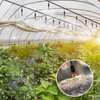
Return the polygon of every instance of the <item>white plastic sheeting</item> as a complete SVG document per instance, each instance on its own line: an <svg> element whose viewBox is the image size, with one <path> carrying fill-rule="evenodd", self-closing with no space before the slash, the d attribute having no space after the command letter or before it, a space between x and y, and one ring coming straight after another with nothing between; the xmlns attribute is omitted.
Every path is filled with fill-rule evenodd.
<svg viewBox="0 0 100 100"><path fill-rule="evenodd" d="M64 9L50 3L50 9L48 9L48 2L45 0L8 0L10 1L18 4L46 14L51 16L49 16L49 17L39 13L33 11L8 2L5 0L0 0L0 43L5 43L3 42L10 43L19 43L26 42L30 40L32 42L40 42L51 41L62 40L60 41L69 40L73 40L71 39L77 40L81 40L83 36L88 36L87 40L88 39L92 36L94 36L97 32L99 35L100 26L100 25L99 25L95 23L94 22L92 27L92 21L87 20L87 24L85 24L85 18L82 17L77 15L78 19L76 22L76 14L74 14L66 10L65 11L65 18L63 13L64 11ZM70 10L82 15L95 21L99 23L100 23L100 2L97 0L50 0L50 1L59 5ZM59 24L59 20L55 19L51 17L54 17L62 20L66 22L69 22L64 24L64 22L60 21L60 26ZM21 8L23 8L23 17L21 14ZM34 18L34 14L36 13L36 19ZM45 17L47 17L47 22L45 22ZM54 19L54 25L53 23L53 19ZM69 23L73 23L71 24L67 24Z"/></svg>

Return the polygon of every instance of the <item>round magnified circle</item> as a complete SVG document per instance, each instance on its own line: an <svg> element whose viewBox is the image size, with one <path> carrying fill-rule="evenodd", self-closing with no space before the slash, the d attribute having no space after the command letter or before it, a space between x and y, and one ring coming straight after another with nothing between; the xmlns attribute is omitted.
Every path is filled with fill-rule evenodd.
<svg viewBox="0 0 100 100"><path fill-rule="evenodd" d="M91 88L93 80L93 74L90 68L87 64L82 61L78 60L72 60L68 61L62 64L58 70L57 73L56 81L59 88L63 93L67 95L72 97L76 97L80 96L84 94Z"/></svg>

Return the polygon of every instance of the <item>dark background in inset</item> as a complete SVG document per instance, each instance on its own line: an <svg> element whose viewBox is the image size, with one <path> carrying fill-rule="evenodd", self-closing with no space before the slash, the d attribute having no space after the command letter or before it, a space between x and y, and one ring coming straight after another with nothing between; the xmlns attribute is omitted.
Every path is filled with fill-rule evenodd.
<svg viewBox="0 0 100 100"><path fill-rule="evenodd" d="M70 65L71 65L70 62L71 61L67 62L63 65L62 65L57 74L57 82L61 82L60 81L73 77L70 75L74 74L71 72ZM75 73L78 75L83 75L92 74L91 71L88 66L84 63L82 62L81 64L81 61L77 61L75 60L73 61L72 62L72 63L75 67Z"/></svg>

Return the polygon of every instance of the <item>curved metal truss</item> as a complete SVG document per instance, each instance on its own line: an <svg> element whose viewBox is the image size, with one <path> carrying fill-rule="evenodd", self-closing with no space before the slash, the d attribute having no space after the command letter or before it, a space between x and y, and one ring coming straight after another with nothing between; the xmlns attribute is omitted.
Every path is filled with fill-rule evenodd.
<svg viewBox="0 0 100 100"><path fill-rule="evenodd" d="M6 9L5 7L5 13L1 13L0 22L6 21L14 21L17 23L4 24L2 24L0 23L0 33L3 37L4 32L2 31L8 29L6 28L12 27L12 28L11 34L10 32L8 41L10 44L12 40L12 36L14 33L15 35L14 30L20 30L16 33L15 38L17 42L15 43L21 43L21 41L26 42L30 40L33 42L37 39L34 38L37 37L38 37L38 39L37 42L42 42L51 41L56 40L54 41L61 40L66 40L65 37L66 36L58 33L63 33L63 30L68 31L72 31L76 32L76 29L79 25L80 30L83 30L89 32L93 37L94 33L93 32L97 30L100 30L100 26L98 25L96 25L100 23L100 17L99 19L100 13L100 8L96 5L90 2L88 2L84 0L83 1L77 0L50 0L51 5L50 9L47 9L47 6L46 9L42 8L43 7L37 8L37 6L35 10L33 10L30 8L32 5L36 5L36 6L41 4L41 5L45 3L47 4L48 2L48 0L44 1L45 0L34 0L36 1L29 0L29 3L28 0L23 0L23 3L22 1L14 2L15 3L19 3L13 13L12 8L17 5L13 4L10 4L8 1L9 7ZM41 33L42 34L38 36L40 29L39 29L32 27L32 30L35 29L39 30L39 32L38 31L34 32L27 31L27 35L24 30L17 29L14 27L11 26L13 25L11 24L15 24L17 25L20 20L21 22L22 20L27 21L33 26L38 23L39 25L39 27L44 27L44 29L43 30L50 27L50 31L51 29L55 29L53 31L57 30L56 34L53 34L53 38L49 31L46 35L45 31ZM72 11L72 12L76 12L80 15L75 14L77 13L73 13L66 11L65 17L63 13L64 9L62 9L63 5L59 7L58 8L55 4L53 7L51 2L58 3L57 5L59 5L59 2L65 3L70 2L74 4L79 3L81 6L83 3L86 7L87 8L77 7L79 8L69 6L65 8ZM22 7L23 7L23 10L25 6L25 12L27 7L28 8L29 8L33 11L30 11L27 9L29 12L29 13L22 16L19 16L24 18L17 20L13 18L13 17L19 13L20 15L20 11ZM2 8L4 3L8 0L2 0L0 4L1 9ZM51 16L51 12L49 15L50 10L51 11L54 10L55 12L55 14ZM38 12L42 12L42 13L36 15L36 19L33 15ZM93 10L89 9L86 9L89 8L86 6L89 6L90 8L91 6ZM24 24L23 26L22 24L18 26L22 28L23 28ZM31 34L32 36L32 40L29 38L28 38ZM15 0L9 0L9 1L13 2ZM87 19L86 18L92 19L90 21ZM84 17L82 17L78 15L86 16ZM77 19L76 20L76 15L79 18ZM74 28L74 31L73 28L74 26L78 26ZM46 13L44 13L45 9L46 10ZM29 27L27 24L25 25L28 27ZM45 22L45 18L47 18L46 20ZM27 3L24 2L28 1L27 2ZM88 21L85 21L86 19ZM10 16L9 14L10 11ZM54 23L53 21L54 19ZM24 28L26 28L25 26Z"/></svg>

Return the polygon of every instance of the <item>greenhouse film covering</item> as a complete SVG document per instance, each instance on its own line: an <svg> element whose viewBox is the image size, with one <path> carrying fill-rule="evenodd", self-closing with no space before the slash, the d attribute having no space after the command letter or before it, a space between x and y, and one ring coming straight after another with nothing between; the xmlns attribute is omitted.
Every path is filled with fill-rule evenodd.
<svg viewBox="0 0 100 100"><path fill-rule="evenodd" d="M65 1L59 0L52 0L50 1L48 6L48 1L44 0L0 0L0 43L20 43L29 41L34 42L56 41L58 40L62 41L71 40L79 40L84 39L82 40L88 39L93 37L96 33L99 34L99 19L100 13L99 15L100 9L100 4L98 0L63 0ZM90 20L87 19L89 18ZM67 11L66 9L67 7Z"/></svg>

